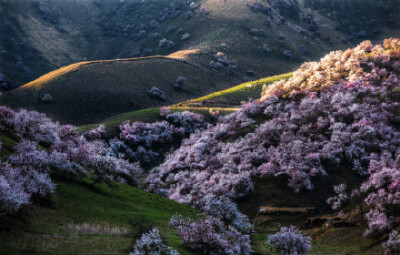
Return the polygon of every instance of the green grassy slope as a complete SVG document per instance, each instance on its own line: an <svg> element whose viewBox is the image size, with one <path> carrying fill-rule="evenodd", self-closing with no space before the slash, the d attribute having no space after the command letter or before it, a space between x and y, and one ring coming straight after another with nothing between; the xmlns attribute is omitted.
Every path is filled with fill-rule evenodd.
<svg viewBox="0 0 400 255"><path fill-rule="evenodd" d="M73 182L57 181L57 192L53 195L51 206L33 204L23 209L17 217L3 219L0 234L0 254L111 254L128 254L138 235L138 230L158 227L165 243L177 249L183 254L192 254L180 246L179 239L176 235L175 231L168 226L169 218L177 212L184 215L196 215L195 210L162 197L125 185L117 185L110 187L103 184L92 186L85 182ZM85 223L90 225L89 229L94 229L100 225L104 229L98 233L80 232L75 229ZM113 233L107 231L106 228L113 229Z"/></svg>
<svg viewBox="0 0 400 255"><path fill-rule="evenodd" d="M309 229L304 229L303 232L309 234L312 238L312 248L309 255L382 255L383 253L380 243L383 240L377 240L373 238L366 238L363 234L366 228L365 224L360 226L336 228L327 228L325 227ZM260 218L253 220L258 222L255 227L257 234L251 239L253 240L252 247L256 254L269 254L280 255L271 247L266 244L267 236L278 232L281 226L295 225L300 226L308 217L292 215L282 215L280 216L271 216Z"/></svg>
<svg viewBox="0 0 400 255"><path fill-rule="evenodd" d="M201 104L205 106L215 107L218 106L239 106L242 101L247 101L249 98L254 99L259 99L264 85L268 85L280 80L285 80L291 77L292 73L287 74L277 75L250 82L244 83L222 91L215 92L200 98L177 104L177 106L187 106Z"/></svg>

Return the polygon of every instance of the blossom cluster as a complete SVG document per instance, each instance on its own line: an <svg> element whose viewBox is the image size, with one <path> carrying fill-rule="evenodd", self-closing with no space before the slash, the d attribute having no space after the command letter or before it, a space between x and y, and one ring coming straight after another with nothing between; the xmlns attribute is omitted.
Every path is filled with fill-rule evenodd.
<svg viewBox="0 0 400 255"><path fill-rule="evenodd" d="M263 175L280 176L287 176L289 185L296 193L303 189L313 189L313 176L324 176L328 178L331 171L341 171L349 168L364 178L368 176L371 162L378 161L387 154L396 155L400 152L400 125L398 92L400 85L400 67L397 40L386 40L384 46L373 46L368 42L364 42L353 50L333 53L321 61L318 68L307 69L310 75L299 80L299 73L287 82L281 81L282 88L264 92L262 99L248 103L235 113L219 118L216 124L202 131L191 134L190 138L183 141L180 148L166 156L165 162L153 169L147 178L147 186L149 191L164 195L178 202L187 204L220 219L246 234L252 228L246 217L237 208L235 201L253 191L252 179ZM326 82L312 80L319 75L325 77ZM339 73L343 70L349 74L333 77L335 73ZM339 206L338 200L331 199L332 205ZM344 202L344 193L338 199ZM293 84L297 84L298 89L293 89ZM331 63L327 60L336 59ZM271 86L277 88L277 84Z"/></svg>
<svg viewBox="0 0 400 255"><path fill-rule="evenodd" d="M294 226L288 227L282 227L280 232L268 236L267 244L273 246L277 250L283 255L307 255L311 247L311 237L304 235Z"/></svg>
<svg viewBox="0 0 400 255"><path fill-rule="evenodd" d="M381 158L380 161L375 160L371 160L369 169L370 175L367 181L362 184L360 189L366 196L365 201L371 208L369 212L366 215L368 223L368 228L365 234L372 235L381 234L391 230L399 222L400 198L400 153L395 161L389 153L385 153Z"/></svg>
<svg viewBox="0 0 400 255"><path fill-rule="evenodd" d="M370 41L365 41L353 49L349 49L345 51L334 51L322 58L320 62L308 62L303 64L293 75L288 81L279 81L271 85L264 86L262 96L266 98L277 93L284 94L290 94L300 90L305 91L317 91L331 86L340 80L349 81L355 81L366 75L372 73L376 64L383 65L388 65L388 67L398 68L400 64L397 60L390 63L390 60L396 59L400 56L399 39L395 38L384 40L383 46L379 45L374 46Z"/></svg>
<svg viewBox="0 0 400 255"><path fill-rule="evenodd" d="M383 243L383 246L385 255L395 255L400 253L400 235L397 231L393 230L389 235L389 237L387 241Z"/></svg>
<svg viewBox="0 0 400 255"><path fill-rule="evenodd" d="M134 122L130 123L129 121L125 122L120 125L120 139L115 139L110 142L110 144L116 154L123 153L130 159L133 161L139 161L143 164L150 163L161 158L164 151L178 145L182 139L186 137L190 134L207 127L207 124L202 115L187 111L171 113L168 108L164 107L160 109L160 114L165 120L153 123Z"/></svg>
<svg viewBox="0 0 400 255"><path fill-rule="evenodd" d="M158 255L180 255L180 253L179 252L164 244L159 232L158 228L153 228L149 233L145 233L141 235L140 239L137 240L134 246L134 250L129 254L131 255L147 255L151 254Z"/></svg>
<svg viewBox="0 0 400 255"><path fill-rule="evenodd" d="M187 246L194 250L202 251L204 254L217 255L228 255L239 254L246 255L251 254L250 239L250 235L244 235L237 230L233 226L226 227L222 221L215 217L199 215L197 221L190 218L185 218L180 215L174 215L170 221L170 226L176 227L178 231L178 235L180 236L182 244Z"/></svg>
<svg viewBox="0 0 400 255"><path fill-rule="evenodd" d="M33 111L21 110L15 111L6 107L0 107L0 131L18 137L18 144L12 148L12 152L4 162L0 162L0 214L17 212L24 205L29 203L33 195L43 197L55 191L55 185L51 179L51 175L66 176L88 176L96 182L111 182L116 181L135 185L142 171L138 163L130 163L121 157L114 156L111 149L103 141L98 140L103 132L102 127L81 135L77 131L76 127L69 125L61 125L52 121L43 114Z"/></svg>

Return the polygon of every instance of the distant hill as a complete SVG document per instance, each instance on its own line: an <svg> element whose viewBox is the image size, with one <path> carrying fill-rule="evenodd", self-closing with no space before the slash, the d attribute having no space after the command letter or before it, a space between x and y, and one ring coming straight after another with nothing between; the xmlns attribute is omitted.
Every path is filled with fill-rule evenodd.
<svg viewBox="0 0 400 255"><path fill-rule="evenodd" d="M34 109L47 114L51 117L64 123L85 124L97 122L113 115L125 112L164 105L170 105L226 88L235 81L232 77L184 61L166 57L150 57L146 58L105 61L84 62L68 66L47 74L34 81L1 96L0 104L20 108ZM165 92L166 100L164 101L152 97L146 92L154 86ZM179 76L186 77L186 82L182 89L177 90L173 86ZM44 99L46 93L52 97L50 102Z"/></svg>
<svg viewBox="0 0 400 255"><path fill-rule="evenodd" d="M326 53L334 49L344 49L366 39L376 41L385 37L399 36L399 8L395 1L339 0L335 1L313 0L246 0L211 0L197 1L175 0L171 1L155 0L148 1L134 0L98 0L94 1L84 0L38 0L34 1L16 0L11 1L0 0L0 73L7 77L8 89L17 87L55 69L77 62L94 60L138 57L152 55L166 55L179 51L174 57L183 57L192 62L207 67L211 61L217 61L215 54L223 51L229 61L235 61L237 65L236 77L244 81L292 71L296 69L303 61L317 60ZM221 68L219 72L227 72L227 68Z"/></svg>

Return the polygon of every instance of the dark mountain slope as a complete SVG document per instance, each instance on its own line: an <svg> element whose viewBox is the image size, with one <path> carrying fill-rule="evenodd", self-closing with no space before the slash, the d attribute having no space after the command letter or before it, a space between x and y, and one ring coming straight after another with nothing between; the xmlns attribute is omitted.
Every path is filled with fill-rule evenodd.
<svg viewBox="0 0 400 255"><path fill-rule="evenodd" d="M97 122L113 115L129 111L164 105L170 105L226 88L235 81L229 76L180 60L166 57L150 57L148 58L107 61L83 62L65 67L43 76L36 80L3 95L0 99L1 104L19 108L19 107L38 110L46 113L51 117L65 123L84 124ZM156 86L165 93L166 101L151 97L146 91ZM186 83L182 89L176 90L173 85L179 76L187 77ZM48 103L44 98L45 94L51 95L52 101Z"/></svg>
<svg viewBox="0 0 400 255"><path fill-rule="evenodd" d="M128 0L81 1L73 0L42 0L34 1L16 0L12 1L0 0L0 28L0 72L8 78L9 87L17 87L45 73L63 66L82 61L105 59L127 58L161 54L163 55L182 50L194 50L187 56L191 61L207 67L211 61L217 61L214 55L219 51L224 52L228 60L236 62L238 69L235 75L241 79L253 79L294 70L304 61L317 59L333 49L344 49L365 39L378 40L399 34L398 26L399 20L396 1L348 1L286 0L282 1L268 0L259 1L225 0L188 1L178 0L171 1L155 0L150 1ZM247 70L255 70L255 77L249 76ZM227 72L226 68L221 68L220 72ZM167 44L159 44L164 39Z"/></svg>

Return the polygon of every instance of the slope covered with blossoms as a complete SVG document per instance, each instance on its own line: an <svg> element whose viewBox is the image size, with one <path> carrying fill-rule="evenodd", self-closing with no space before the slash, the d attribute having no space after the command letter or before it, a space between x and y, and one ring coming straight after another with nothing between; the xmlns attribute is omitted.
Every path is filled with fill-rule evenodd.
<svg viewBox="0 0 400 255"><path fill-rule="evenodd" d="M156 193L163 194L173 200L193 206L211 215L221 218L243 232L250 232L251 226L246 217L239 211L235 201L253 191L252 179L265 175L276 176L287 176L288 186L296 193L303 189L312 190L314 186L313 177L320 176L328 180L333 171L340 175L342 171L353 171L360 176L360 183L364 180L370 178L362 187L361 192L367 192L366 204L376 204L377 210L369 212L370 229L373 230L374 221L385 222L386 205L390 204L391 217L384 226L383 232L395 227L392 223L396 218L399 207L398 177L399 165L395 163L390 172L384 164L377 168L377 161L394 159L400 154L400 118L399 114L400 68L400 39L388 39L381 45L374 46L368 41L361 43L358 47L343 52L339 51L329 54L318 63L306 63L287 81L278 82L264 89L261 100L251 102L243 106L238 112L220 118L217 124L205 130L191 135L179 149L167 156L166 161L158 167L154 168L147 179L148 190ZM376 178L386 180L377 183ZM385 178L388 174L392 179Z"/></svg>

